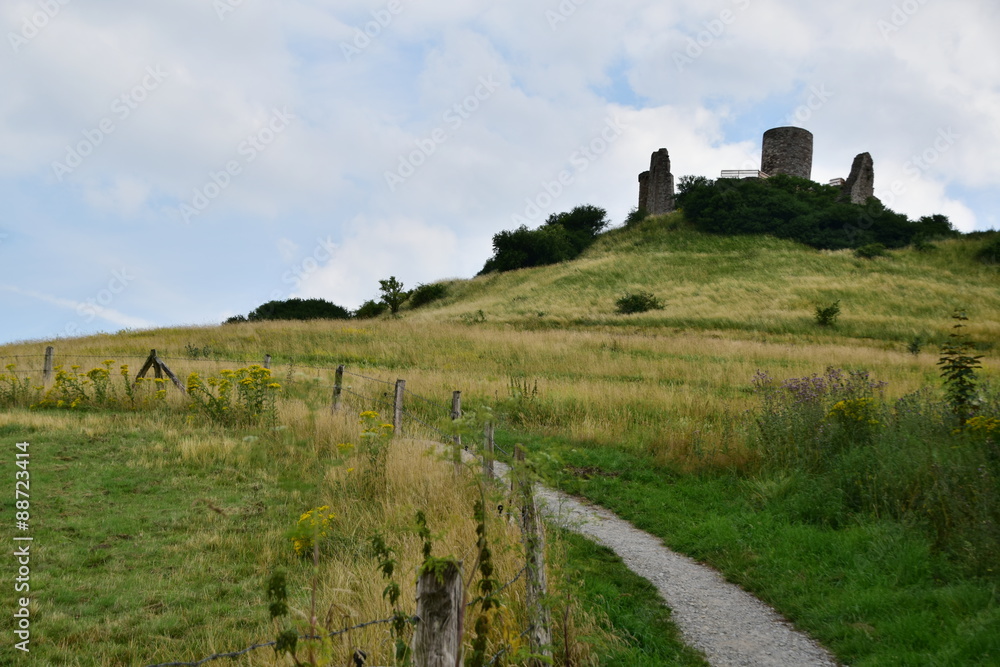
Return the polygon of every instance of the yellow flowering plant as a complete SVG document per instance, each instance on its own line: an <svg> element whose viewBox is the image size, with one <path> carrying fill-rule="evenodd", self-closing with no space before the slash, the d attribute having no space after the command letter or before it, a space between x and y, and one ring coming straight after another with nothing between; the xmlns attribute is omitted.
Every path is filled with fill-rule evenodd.
<svg viewBox="0 0 1000 667"><path fill-rule="evenodd" d="M322 541L329 535L332 520L334 516L327 504L309 510L301 515L295 527L289 534L296 556L305 557L312 555L315 545L321 545Z"/></svg>

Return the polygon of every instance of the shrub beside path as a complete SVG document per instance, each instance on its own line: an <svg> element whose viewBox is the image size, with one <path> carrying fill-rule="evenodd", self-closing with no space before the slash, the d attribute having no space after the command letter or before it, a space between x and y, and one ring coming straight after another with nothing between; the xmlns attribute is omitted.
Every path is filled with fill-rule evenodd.
<svg viewBox="0 0 1000 667"><path fill-rule="evenodd" d="M536 495L542 510L550 520L570 530L580 533L613 550L631 570L654 584L672 612L672 617L687 644L703 652L710 665L720 667L835 667L839 664L828 651L794 627L771 608L736 585L726 581L714 570L667 548L659 538L638 529L606 509L584 503L558 491L536 484ZM506 476L507 467L497 462L497 473Z"/></svg>

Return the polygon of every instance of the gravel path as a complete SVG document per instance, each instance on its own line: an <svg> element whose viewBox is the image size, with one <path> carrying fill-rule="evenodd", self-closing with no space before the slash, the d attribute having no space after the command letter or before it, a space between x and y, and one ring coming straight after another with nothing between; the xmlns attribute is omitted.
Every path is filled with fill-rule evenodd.
<svg viewBox="0 0 1000 667"><path fill-rule="evenodd" d="M794 628L771 608L736 585L725 581L718 572L666 547L659 538L640 530L603 508L587 504L560 492L537 485L536 492L542 510L551 521L587 536L617 553L631 570L653 583L669 607L686 643L702 652L712 666L776 667L837 666L837 662L824 648ZM506 475L506 466L497 463L497 473Z"/></svg>

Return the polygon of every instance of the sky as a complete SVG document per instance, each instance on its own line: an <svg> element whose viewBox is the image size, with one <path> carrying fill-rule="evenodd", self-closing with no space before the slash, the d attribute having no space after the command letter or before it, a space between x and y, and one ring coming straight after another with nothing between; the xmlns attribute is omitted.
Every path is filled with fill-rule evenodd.
<svg viewBox="0 0 1000 667"><path fill-rule="evenodd" d="M475 275L492 252L492 235L586 203L604 208L617 226L638 202L638 178L656 149L668 148L675 177L759 167L762 132L773 127L797 125L814 133L813 181L847 176L854 156L867 150L874 158L876 196L912 218L943 212L962 231L1000 228L1000 4L983 0L843 0L835 3L782 0L462 0L413 2L409 0L3 0L0 12L0 343L163 326L213 324L277 298L323 298L352 309L378 294L378 280L394 276L407 286Z"/></svg>

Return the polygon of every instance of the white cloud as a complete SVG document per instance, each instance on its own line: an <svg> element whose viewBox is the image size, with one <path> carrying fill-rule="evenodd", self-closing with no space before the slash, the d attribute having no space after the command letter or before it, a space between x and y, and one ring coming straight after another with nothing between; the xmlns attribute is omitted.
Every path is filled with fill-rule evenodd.
<svg viewBox="0 0 1000 667"><path fill-rule="evenodd" d="M506 228L568 168L572 178L534 220L585 202L607 208L614 222L621 222L637 198L637 176L660 146L670 150L676 177L759 163L760 136L804 107L809 112L793 120L815 134L814 178L846 176L855 154L868 150L875 160L876 191L906 184L893 205L914 217L944 211L963 229L996 224L994 192L1000 189L1000 66L993 36L1000 31L1000 7L974 0L922 4L912 16L892 17L894 3L794 3L790 0L566 2L560 0L410 4L386 19L387 0L265 0L243 3L222 20L205 0L126 4L110 0L67 3L30 42L0 60L0 189L7 201L3 263L19 287L73 295L81 284L99 284L126 257L143 257L152 247L164 254L147 262L148 280L129 289L164 304L164 317L184 321L242 309L251 294L283 293L294 285L282 277L301 268L319 238L332 240L336 260L320 262L298 291L355 305L377 293L377 280L394 274L408 284L476 272L489 254L491 235ZM182 226L179 209L234 159L241 168L190 226ZM115 127L61 182L51 167L107 118ZM276 110L288 108L296 119L249 163L239 148L265 128ZM617 116L626 129L583 169L572 169L573 159ZM446 134L394 192L384 179L441 129ZM38 3L19 0L0 4L0 33L16 32ZM166 74L123 118L114 105L142 85L151 67ZM961 137L913 175L913 158L933 149L942 129ZM347 58L342 48L367 27L371 35L363 49ZM41 246L66 277L47 273L33 256ZM484 78L500 85L467 109ZM831 91L822 104L805 107L816 89ZM900 24L884 36L880 26L886 19Z"/></svg>

